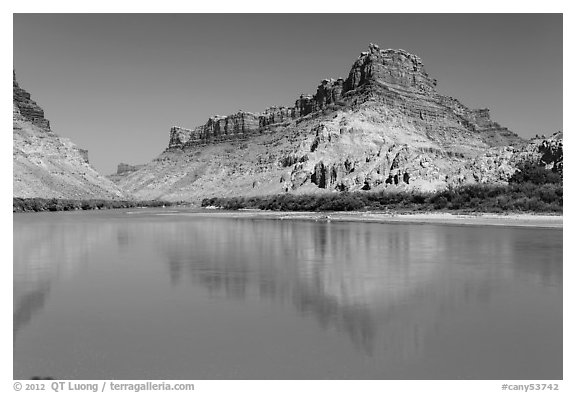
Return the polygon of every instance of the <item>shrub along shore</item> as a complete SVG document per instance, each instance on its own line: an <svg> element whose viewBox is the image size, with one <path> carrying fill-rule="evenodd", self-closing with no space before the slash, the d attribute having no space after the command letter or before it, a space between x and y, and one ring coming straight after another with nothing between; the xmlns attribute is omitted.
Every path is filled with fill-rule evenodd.
<svg viewBox="0 0 576 393"><path fill-rule="evenodd" d="M342 211L375 210L429 211L438 210L448 210L501 213L506 212L543 212L562 213L563 193L562 186L550 184L540 185L525 184L521 185L473 185L460 187L432 193L412 192L395 192L387 191L375 192L331 193L304 195L288 194L258 197L209 198L202 200L202 207L213 206L229 210L234 210L245 208L278 211Z"/></svg>
<svg viewBox="0 0 576 393"><path fill-rule="evenodd" d="M482 212L495 213L516 212L563 213L563 184L562 172L545 168L537 163L525 162L518 167L518 171L512 176L507 184L471 184L428 193L416 191L399 191L388 190L377 192L348 192L301 195L287 194L257 197L207 198L202 201L202 207L213 206L234 211L243 208L279 211L341 211L374 210L424 211L449 210L467 212Z"/></svg>
<svg viewBox="0 0 576 393"><path fill-rule="evenodd" d="M145 207L164 207L173 205L176 203L161 200L141 201L109 200L96 199L84 200L32 198L13 198L13 212L31 212L54 211L92 210Z"/></svg>

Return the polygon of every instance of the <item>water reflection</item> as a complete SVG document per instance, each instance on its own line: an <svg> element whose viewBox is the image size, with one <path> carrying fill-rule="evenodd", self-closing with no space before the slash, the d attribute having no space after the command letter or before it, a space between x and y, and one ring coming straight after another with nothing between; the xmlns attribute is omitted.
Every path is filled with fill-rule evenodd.
<svg viewBox="0 0 576 393"><path fill-rule="evenodd" d="M36 215L23 215L15 218L13 229L14 249L13 264L14 285L13 290L13 322L14 336L23 327L44 307L53 284L60 280L64 280L72 276L77 268L84 262L95 247L106 242L112 234L113 226L102 222L92 223L84 221L77 221L74 216L62 214L40 214Z"/></svg>
<svg viewBox="0 0 576 393"><path fill-rule="evenodd" d="M354 264L347 262L351 251L347 232L337 232L336 238L326 225L309 225L305 223L281 223L277 232L270 226L271 222L264 221L238 220L221 227L221 222L190 225L186 232L177 224L161 229L165 236L155 236L157 242L167 255L171 284L176 285L182 281L181 276L187 273L195 284L200 284L213 296L222 295L228 298L242 300L251 295L283 304L289 301L303 315L312 315L324 329L332 327L347 334L358 347L370 353L376 329L366 303L360 298L365 297L363 289L369 290L368 286L354 283L354 277L345 278L354 272L349 269ZM333 242L342 243L337 249L331 249ZM349 267L341 266L344 261ZM358 256L362 261L365 256Z"/></svg>
<svg viewBox="0 0 576 393"><path fill-rule="evenodd" d="M309 321L328 338L335 334L350 346L358 358L341 349L341 366L354 372L349 377L412 378L417 374L427 378L458 377L494 378L498 370L514 366L500 366L493 358L509 363L519 356L510 350L513 345L535 350L534 342L551 343L550 337L561 334L549 347L561 346L562 231L508 228L457 227L433 225L404 225L213 218L180 215L161 216L150 213L128 215L117 211L88 216L80 214L28 215L14 216L14 339L35 318L39 318L28 336L47 340L58 333L50 329L48 309L87 334L84 340L97 342L91 351L115 354L117 347L162 320L169 321L152 331L166 340L173 334L175 346L205 341L209 350L224 339L199 328L193 312L206 312L208 316L234 324L239 317L227 314L218 308L230 304L237 312L262 310L252 322L266 327L265 319L273 312L288 315L295 310L298 321L288 318L287 332L307 331L299 321ZM487 343L493 343L497 354L480 355L468 365L461 359L448 360L450 354L481 353ZM482 337L487 332L501 330L502 323L513 328L513 339L505 334ZM441 357L449 370L435 370L428 359ZM135 349L151 344L148 335L141 333L149 341L135 342ZM182 356L182 362L192 362L192 351ZM561 354L548 362L552 368L561 359ZM47 374L35 364L32 374ZM185 297L182 305L174 300L177 293ZM289 346L295 338L287 334L283 339ZM15 359L28 358L15 348ZM31 343L20 342L32 354ZM189 316L181 314L182 307L192 312ZM267 332L255 327L254 336ZM371 359L368 364L353 359ZM162 374L178 379L183 375ZM547 327L537 324L548 319ZM506 377L523 376L509 372ZM535 362L534 369L545 370ZM320 345L310 340L309 346Z"/></svg>
<svg viewBox="0 0 576 393"><path fill-rule="evenodd" d="M558 250L562 239L549 230L532 254L524 255L525 234L530 237L530 231L505 228L492 229L425 226L395 225L248 220L219 220L169 224L159 226L153 238L165 254L172 285L179 285L183 280L182 276L188 274L193 283L202 285L210 295L244 300L249 294L283 304L288 300L303 315L312 315L324 329L335 328L349 337L356 347L368 354L373 352L378 330L382 332L380 340L391 356L415 357L425 334L434 334L438 321L472 303L488 303L502 287L498 283L511 275L539 275L545 281L557 286L561 285L562 271Z"/></svg>

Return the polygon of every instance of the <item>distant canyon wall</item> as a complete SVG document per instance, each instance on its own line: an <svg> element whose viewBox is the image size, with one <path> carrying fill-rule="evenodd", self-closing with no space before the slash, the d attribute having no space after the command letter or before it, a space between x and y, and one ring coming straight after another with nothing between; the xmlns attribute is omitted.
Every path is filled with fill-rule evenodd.
<svg viewBox="0 0 576 393"><path fill-rule="evenodd" d="M295 102L293 107L269 107L262 114L242 111L226 116L212 116L205 124L192 129L175 126L171 127L168 149L178 149L199 145L237 139L244 139L252 136L276 131L278 127L320 111L328 109L336 110L370 101L377 101L384 105L402 112L405 116L417 118L429 124L430 130L443 128L442 122L449 121L454 122L471 131L481 133L487 144L491 146L505 145L522 141L518 136L490 119L489 109L469 109L454 98L438 94L436 90L437 81L428 75L419 57L402 50L390 49L383 50L371 43L368 51L362 52L353 65L346 79L324 79L317 88L314 95L301 95Z"/></svg>

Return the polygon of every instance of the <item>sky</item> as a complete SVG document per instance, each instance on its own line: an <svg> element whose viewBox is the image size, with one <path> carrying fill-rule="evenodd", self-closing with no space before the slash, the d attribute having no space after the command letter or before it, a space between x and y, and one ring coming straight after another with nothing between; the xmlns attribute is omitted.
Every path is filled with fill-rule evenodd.
<svg viewBox="0 0 576 393"><path fill-rule="evenodd" d="M405 49L421 58L428 73L438 80L438 93L454 97L470 108L490 108L492 119L525 138L562 130L562 14L13 14L13 60L18 82L44 110L54 132L69 138L80 147L88 149L91 164L102 174L114 173L118 163L143 164L158 156L168 145L170 127L174 125L191 128L205 123L209 116L230 114L240 110L259 112L272 105L291 106L301 93L313 93L323 78L346 77L355 59L372 42L383 48Z"/></svg>

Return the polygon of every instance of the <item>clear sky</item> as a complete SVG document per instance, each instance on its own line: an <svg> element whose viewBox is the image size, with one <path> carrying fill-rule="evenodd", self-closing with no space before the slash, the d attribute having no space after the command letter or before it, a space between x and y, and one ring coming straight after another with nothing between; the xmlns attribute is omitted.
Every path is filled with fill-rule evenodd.
<svg viewBox="0 0 576 393"><path fill-rule="evenodd" d="M119 162L136 164L149 162L167 147L170 127L176 125L191 128L204 123L213 114L227 115L240 109L257 112L273 105L292 105L300 93L314 93L322 78L346 77L354 60L372 41L382 48L402 48L421 57L428 73L438 80L438 92L457 98L470 108L489 107L494 120L526 138L543 133L548 135L562 128L562 14L262 14L41 14L14 14L14 66L19 83L45 111L54 131L88 150L92 165L104 175L114 172Z"/></svg>

